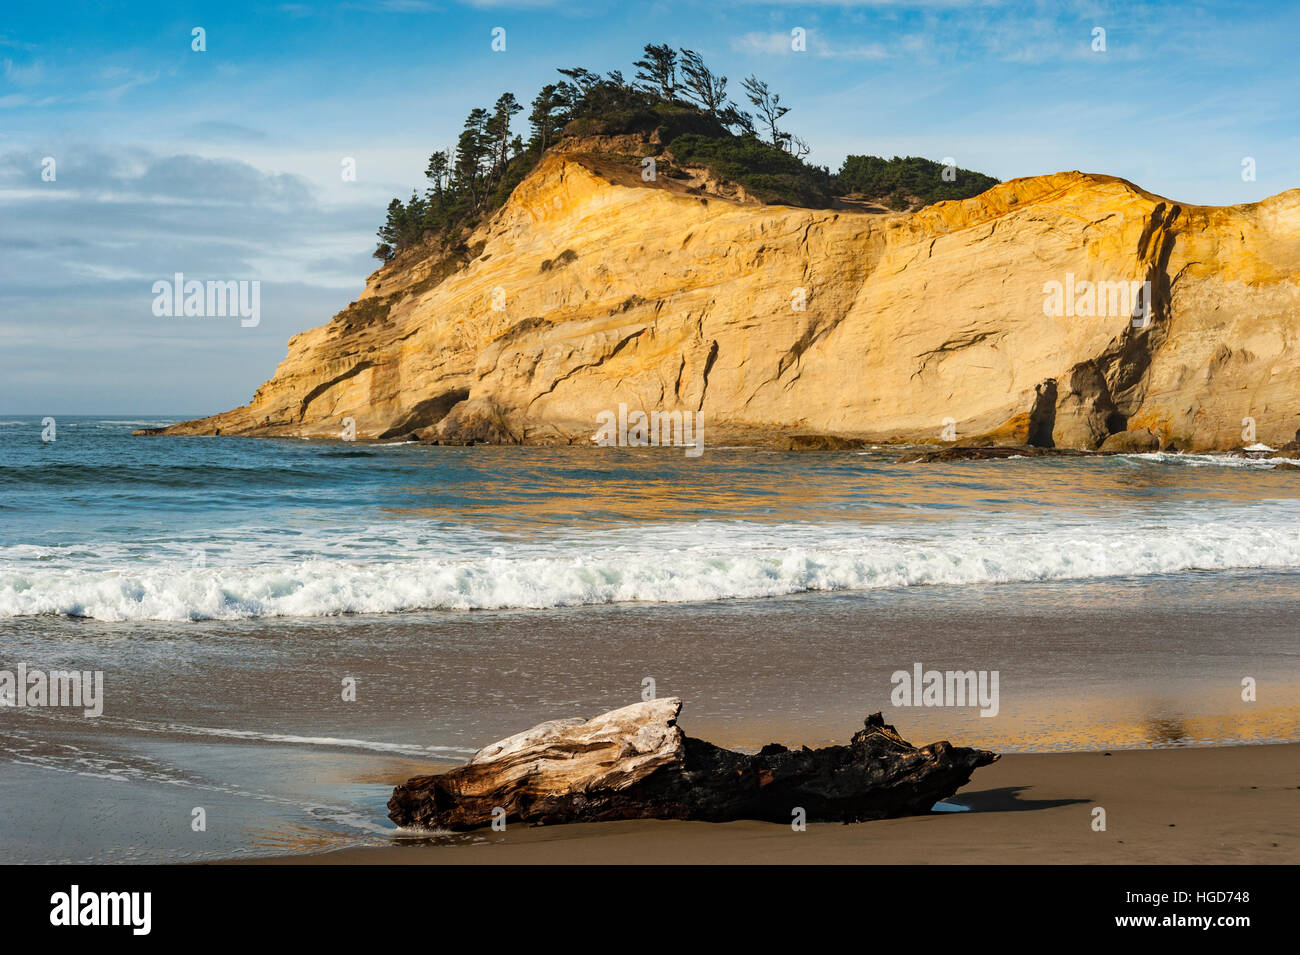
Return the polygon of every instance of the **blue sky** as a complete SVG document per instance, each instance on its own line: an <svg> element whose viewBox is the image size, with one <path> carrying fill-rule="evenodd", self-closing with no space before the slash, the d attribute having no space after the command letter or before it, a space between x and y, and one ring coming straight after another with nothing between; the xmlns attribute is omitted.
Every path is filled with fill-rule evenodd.
<svg viewBox="0 0 1300 955"><path fill-rule="evenodd" d="M955 157L960 165L1004 178L1074 169L1115 174L1184 203L1246 203L1300 185L1300 74L1293 42L1300 33L1300 5L938 2L703 3L383 0L332 4L264 3L8 4L0 24L0 414L206 414L245 403L275 368L291 335L322 323L357 295L373 266L374 233L389 199L420 185L428 153L453 143L466 113L509 89L526 104L559 66L626 71L647 41L697 49L714 69L731 77L734 97L750 72L769 82L791 108L785 125L812 145L811 161L837 168L846 153ZM247 329L236 319L183 321L154 317L152 284L177 272L199 279L261 280L261 324ZM790 30L806 30L807 50L790 50ZM1242 158L1255 159L1257 181L1242 182ZM191 50L193 27L206 30L206 52ZM344 156L356 159L356 182L339 175ZM506 51L490 49L494 27L506 29ZM42 181L43 158L55 158L56 180ZM1091 49L1097 27L1105 29L1106 52Z"/></svg>

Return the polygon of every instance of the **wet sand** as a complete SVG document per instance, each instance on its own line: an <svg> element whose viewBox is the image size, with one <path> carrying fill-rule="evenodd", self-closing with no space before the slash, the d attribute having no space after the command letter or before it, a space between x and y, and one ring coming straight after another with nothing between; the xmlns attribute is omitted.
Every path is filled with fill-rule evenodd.
<svg viewBox="0 0 1300 955"><path fill-rule="evenodd" d="M399 841L389 848L362 848L262 860L269 863L312 864L1105 864L1300 864L1300 744L1080 753L1012 754L977 772L969 786L950 801L970 810L850 825L809 823L806 832L767 823L626 822L544 827L511 826L505 833L484 832ZM1106 831L1093 831L1093 809L1106 810Z"/></svg>
<svg viewBox="0 0 1300 955"><path fill-rule="evenodd" d="M1148 819L1143 812L1202 800L1196 781L1228 787L1240 782L1254 807L1271 786L1300 784L1256 777L1300 742L1300 681L1294 623L1300 576L1254 572L1181 578L911 590L907 593L825 594L696 605L582 607L547 611L196 623L180 632L167 623L44 620L37 634L22 621L0 622L0 638L14 659L50 669L68 660L105 673L109 702L99 719L61 708L0 709L0 856L12 862L202 862L378 849L384 861L419 861L422 849L398 846L385 807L395 785L415 775L448 770L484 745L549 719L597 714L639 700L645 676L656 679L658 694L684 698L681 726L689 735L750 752L770 742L815 746L845 742L875 710L916 746L942 739L1003 753L1003 761L976 774L971 793L1022 787L1020 793L979 797L980 812L852 827L814 827L793 844L782 826L614 826L614 840L593 839L592 830L509 830L502 846L483 845L490 832L435 858L467 861L564 858L748 859L797 852L797 858L837 860L1070 859L1085 851L1104 861L1163 858L1154 849L1197 852L1279 855L1270 822L1295 816L1294 800L1220 840L1186 831L1191 821ZM975 707L892 707L890 672L917 662L940 669L963 666L1001 670L998 716L984 719ZM1098 800L1111 814L1109 833L1092 838L1088 803L1005 812L1007 806L1059 799ZM1155 768L1146 789L1111 791L1108 773L1134 759ZM1212 790L1204 795L1208 825L1234 819ZM1181 791L1157 785L1186 760L1194 761ZM1242 679L1259 678L1259 701L1242 701ZM340 678L358 680L357 702L340 699ZM215 822L202 833L190 827L196 806ZM1218 776L1215 767L1236 749L1248 755Z"/></svg>

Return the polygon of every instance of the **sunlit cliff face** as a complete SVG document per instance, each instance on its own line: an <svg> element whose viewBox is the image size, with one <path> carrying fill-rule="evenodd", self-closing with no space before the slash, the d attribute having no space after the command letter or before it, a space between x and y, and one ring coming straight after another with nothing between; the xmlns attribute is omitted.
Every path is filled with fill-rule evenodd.
<svg viewBox="0 0 1300 955"><path fill-rule="evenodd" d="M407 255L373 274L360 301L328 324L296 336L276 374L245 408L173 428L173 432L284 434L338 439L348 418L357 437L590 443L601 413L622 403L645 412L703 411L713 435L755 439L796 431L906 441L980 441L1095 449L1111 433L1144 428L1179 449L1233 448L1253 440L1284 445L1300 426L1300 361L1291 343L1300 329L1300 189L1249 206L1182 207L1111 177L1072 172L1009 181L973 199L937 204L910 215L766 206L693 192L688 184L642 181L640 168L570 151L548 155L497 214L471 237L466 261ZM1128 307L1111 308L1106 289L1142 289Z"/></svg>

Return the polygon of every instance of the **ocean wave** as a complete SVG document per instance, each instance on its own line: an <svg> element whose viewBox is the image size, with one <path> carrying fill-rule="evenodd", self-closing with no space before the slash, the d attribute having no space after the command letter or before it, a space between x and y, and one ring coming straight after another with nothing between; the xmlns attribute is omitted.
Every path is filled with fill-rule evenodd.
<svg viewBox="0 0 1300 955"><path fill-rule="evenodd" d="M473 755L475 749L455 746L396 743L341 737L327 737L214 727L202 727L172 722L156 722L125 718L100 718L96 721L104 725L131 731L210 737L239 741L277 743L301 746L317 746L331 748L354 749L390 754L439 758L464 757Z"/></svg>
<svg viewBox="0 0 1300 955"><path fill-rule="evenodd" d="M1287 457L1251 458L1245 456L1162 452L1147 452L1121 455L1117 456L1126 460L1191 467L1211 467L1244 468L1262 470L1270 470L1283 463L1291 465L1300 464L1300 459Z"/></svg>
<svg viewBox="0 0 1300 955"><path fill-rule="evenodd" d="M658 533L652 527L618 539L555 542L544 550L515 553L503 549L467 556L374 561L315 559L220 567L143 566L129 571L33 567L28 563L0 568L0 617L59 615L113 621L186 621L392 613L435 610L541 609L615 603L690 603L783 596L798 593L1131 577L1197 571L1300 568L1300 533L1293 522L1292 520L1183 518L1145 527L1119 522L1061 522L1026 530L1021 525L949 524L941 529L870 527L847 529L714 526L689 532Z"/></svg>
<svg viewBox="0 0 1300 955"><path fill-rule="evenodd" d="M95 426L152 426L159 427L174 423L177 419L160 420L154 419L101 419L95 422Z"/></svg>

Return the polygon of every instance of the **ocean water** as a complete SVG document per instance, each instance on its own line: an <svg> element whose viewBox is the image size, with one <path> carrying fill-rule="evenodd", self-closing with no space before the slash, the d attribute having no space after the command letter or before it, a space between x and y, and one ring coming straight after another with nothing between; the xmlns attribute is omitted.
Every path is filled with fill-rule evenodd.
<svg viewBox="0 0 1300 955"><path fill-rule="evenodd" d="M684 603L805 593L1172 575L1207 571L1300 569L1300 478L1269 463L1167 455L900 466L896 449L832 455L717 448L697 460L666 450L459 448L223 438L132 438L129 431L157 420L79 418L60 421L57 441L43 443L38 419L0 422L0 618L64 616L112 622L225 620L442 610L539 609L613 603Z"/></svg>
<svg viewBox="0 0 1300 955"><path fill-rule="evenodd" d="M130 430L177 419L61 416L55 442L42 442L40 418L0 419L0 666L104 671L105 711L96 719L68 709L0 707L0 852L12 861L198 859L321 849L406 838L385 820L384 803L395 781L458 761L490 741L551 717L588 715L639 700L649 679L659 695L681 695L686 731L734 746L845 740L866 713L880 709L914 743L940 739L1013 751L1300 740L1295 703L1300 680L1300 471L1220 457L1163 455L901 464L899 448L829 453L710 447L697 459L673 449L437 447L287 440L131 437ZM891 706L891 674L914 666L999 671L999 713L983 718L975 708ZM1242 680L1256 681L1258 699L1242 700ZM190 820L201 806L208 828L196 833Z"/></svg>

